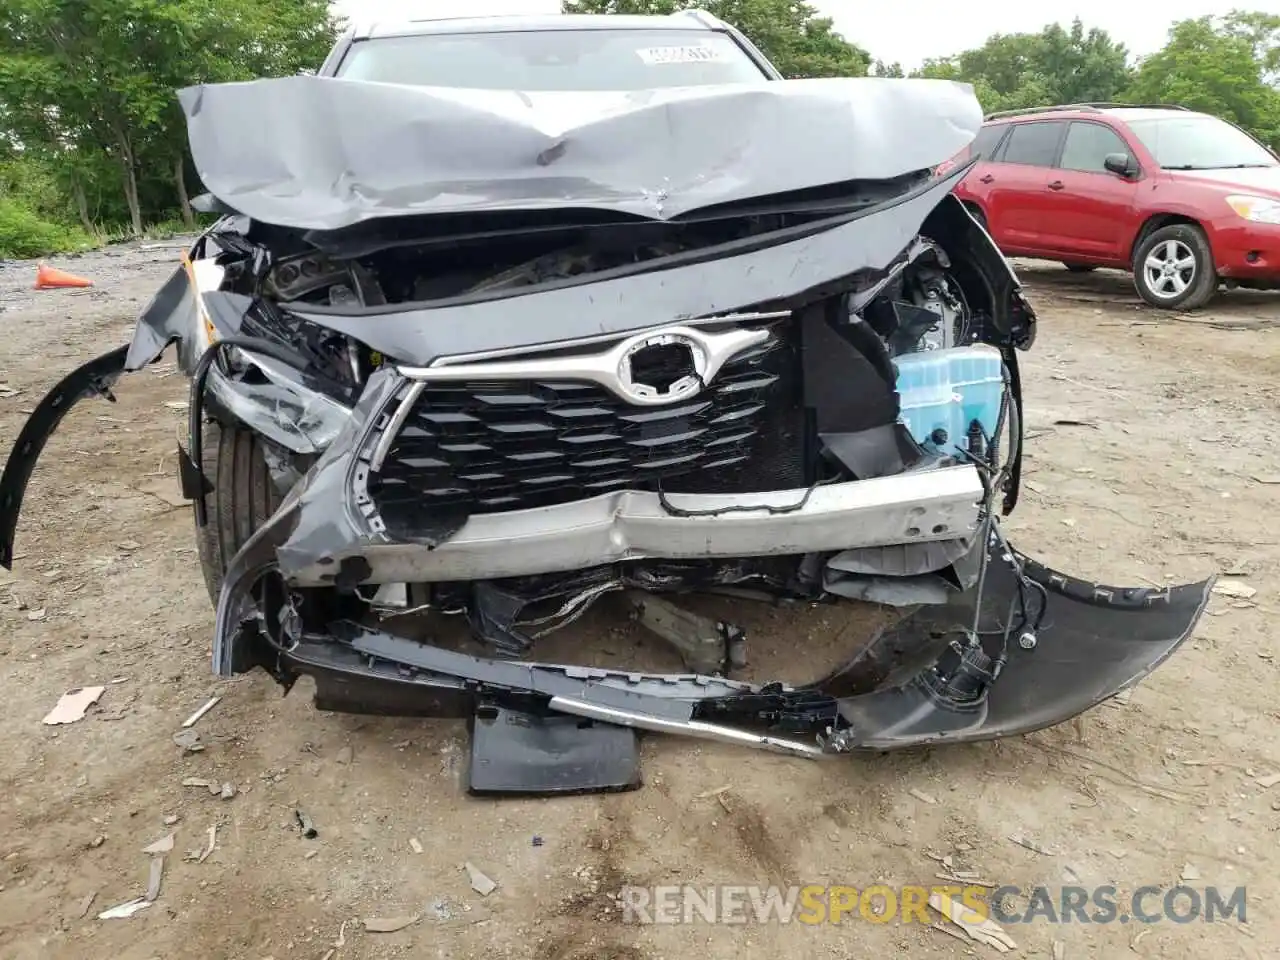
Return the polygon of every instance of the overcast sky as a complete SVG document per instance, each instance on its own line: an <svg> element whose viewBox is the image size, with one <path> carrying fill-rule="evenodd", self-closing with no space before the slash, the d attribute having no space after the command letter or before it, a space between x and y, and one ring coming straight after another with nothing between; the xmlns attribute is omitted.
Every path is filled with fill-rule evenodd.
<svg viewBox="0 0 1280 960"><path fill-rule="evenodd" d="M1069 0L1042 7L1035 3L998 5L971 4L955 0L914 0L882 6L855 0L808 0L826 15L833 18L839 31L880 59L913 68L926 58L950 55L981 44L991 32L1035 32L1055 18L1065 25L1077 16L1087 25L1103 28L1137 55L1152 53L1163 45L1169 25L1177 20L1222 12L1234 6L1280 14L1280 0L1162 0L1157 4L1108 0ZM448 16L557 12L559 0L336 0L335 5L342 14L368 19L407 19Z"/></svg>

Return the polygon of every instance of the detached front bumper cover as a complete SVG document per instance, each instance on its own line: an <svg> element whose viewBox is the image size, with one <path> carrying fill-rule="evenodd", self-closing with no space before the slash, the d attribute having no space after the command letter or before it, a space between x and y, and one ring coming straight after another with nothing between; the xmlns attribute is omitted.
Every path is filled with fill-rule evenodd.
<svg viewBox="0 0 1280 960"><path fill-rule="evenodd" d="M979 741L1026 733L1066 721L1135 684L1166 660L1189 637L1207 602L1213 580L1162 590L1108 587L1073 579L996 545L990 548L984 586L960 592L949 605L922 608L875 636L847 665L812 686L758 685L697 675L663 675L481 658L425 645L380 629L340 622L324 635L306 635L273 659L278 674L314 676L318 707L348 712L470 718L481 704L537 713L557 713L640 730L685 735L810 757L864 750L889 750L926 744ZM1039 586L1038 627L1004 637L1003 664L964 642L980 599L978 634L999 636L1009 630L1007 613L1020 603L1019 575Z"/></svg>

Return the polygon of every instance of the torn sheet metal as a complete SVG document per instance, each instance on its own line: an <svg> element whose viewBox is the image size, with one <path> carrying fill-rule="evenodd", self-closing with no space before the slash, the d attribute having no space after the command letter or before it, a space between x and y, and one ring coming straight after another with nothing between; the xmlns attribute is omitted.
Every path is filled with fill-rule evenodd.
<svg viewBox="0 0 1280 960"><path fill-rule="evenodd" d="M376 218L500 210L591 209L664 220L702 208L853 180L885 180L936 166L972 142L982 123L982 111L969 84L941 80L861 78L787 80L768 83L618 92L526 92L433 88L314 77L292 77L190 87L180 91L194 162L204 184L224 205L263 223L328 232ZM316 117L323 117L328 135L317 135Z"/></svg>
<svg viewBox="0 0 1280 960"><path fill-rule="evenodd" d="M968 218L959 202L949 193L968 168L943 180L927 182L888 203L796 230L638 264L624 276L584 275L565 282L548 283L516 296L505 290L498 296L456 298L434 305L402 304L359 311L292 306L293 314L353 338L407 365L428 366L441 358L498 352L513 353L542 345L566 346L573 342L636 331L749 308L761 303L794 298L865 270L882 270L904 251L935 208L947 207L952 215ZM996 300L994 323L1005 334L1013 334L1009 303Z"/></svg>

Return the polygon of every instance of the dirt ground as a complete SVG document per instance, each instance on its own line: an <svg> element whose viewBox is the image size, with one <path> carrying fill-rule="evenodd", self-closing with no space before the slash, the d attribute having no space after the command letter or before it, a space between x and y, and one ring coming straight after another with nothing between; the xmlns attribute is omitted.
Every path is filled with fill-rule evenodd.
<svg viewBox="0 0 1280 960"><path fill-rule="evenodd" d="M190 512L175 500L174 453L186 383L166 364L122 380L115 406L95 400L77 408L45 452L22 515L14 574L0 574L0 957L301 959L352 958L499 957L573 960L759 956L996 956L918 924L624 926L610 898L620 884L933 883L941 855L997 884L1171 886L1186 873L1195 885L1248 886L1248 923L1013 925L1019 957L1068 957L1261 958L1280 949L1280 787L1259 784L1280 769L1275 618L1280 604L1280 539L1275 518L1280 470L1280 295L1228 293L1196 317L1163 316L1139 305L1124 274L1073 275L1054 264L1020 264L1041 321L1041 339L1026 360L1029 447L1027 498L1006 527L1016 545L1062 570L1113 584L1166 584L1226 571L1257 591L1250 601L1215 595L1195 637L1124 702L1105 704L1076 724L1005 742L817 763L673 739L645 740L645 787L631 794L554 800L480 801L465 796L466 738L461 725L353 718L316 712L306 683L285 699L264 674L221 683L209 674L212 613L196 561ZM93 290L32 293L33 264L0 265L0 390L0 455L8 452L28 411L60 375L128 336L135 315L176 259L177 249L122 247L55 263L97 280ZM97 912L142 894L149 874L144 845L176 830L157 902L129 919L96 920ZM791 657L822 628L752 613L758 655ZM78 724L54 727L40 722L65 690L106 683L102 701ZM214 693L223 700L195 726L207 749L187 755L171 740L184 718ZM639 644L624 625L595 618L586 633L604 645ZM396 933L367 933L356 920L418 915L420 922ZM472 861L499 884L485 899L472 891L462 863ZM236 796L222 800L183 778L234 783ZM217 848L202 862L183 859L215 826ZM304 840L294 820L301 808L320 835Z"/></svg>

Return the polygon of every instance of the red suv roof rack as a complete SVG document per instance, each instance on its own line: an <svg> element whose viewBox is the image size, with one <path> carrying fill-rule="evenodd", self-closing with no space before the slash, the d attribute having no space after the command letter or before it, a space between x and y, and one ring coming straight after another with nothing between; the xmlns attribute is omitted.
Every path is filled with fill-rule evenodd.
<svg viewBox="0 0 1280 960"><path fill-rule="evenodd" d="M986 115L984 121L1003 118L1035 114L1066 111L1085 112L1100 112L1105 109L1164 109L1185 111L1189 108L1176 104L1148 104L1101 102L1081 103L1024 108L994 112Z"/></svg>

